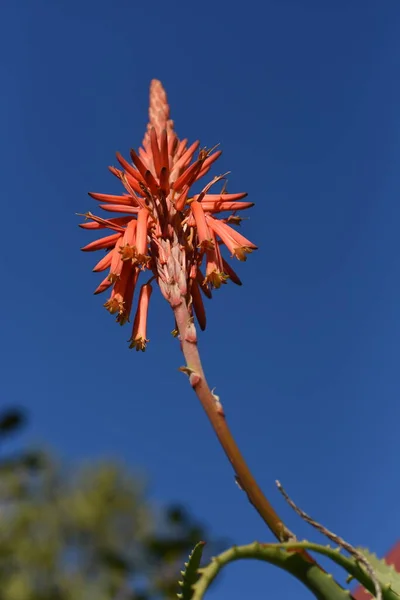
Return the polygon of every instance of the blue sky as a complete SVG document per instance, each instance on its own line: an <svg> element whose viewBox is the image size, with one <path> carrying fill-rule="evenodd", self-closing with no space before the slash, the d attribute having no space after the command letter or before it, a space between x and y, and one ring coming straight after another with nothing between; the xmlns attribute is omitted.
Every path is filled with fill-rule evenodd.
<svg viewBox="0 0 400 600"><path fill-rule="evenodd" d="M177 343L171 337L172 321L167 304L153 293L147 353L140 354L127 350L128 331L120 329L102 307L103 299L91 295L100 278L90 272L96 257L79 251L89 238L77 225L75 213L95 209L86 191L118 193L118 185L107 169L117 149L126 155L141 143L147 117L148 85L155 76L166 86L178 135L211 146L219 142L224 152L216 171L231 170L230 191L247 190L255 205L244 228L261 249L238 267L244 287L225 286L208 305L208 330L201 335L200 347L210 385L216 386L236 438L264 490L299 537L314 535L284 504L273 484L278 477L298 503L318 519L355 544L368 545L382 554L400 537L398 456L400 323L399 300L400 87L399 0L279 0L238 4L217 0L200 3L166 2L5 0L0 39L2 88L0 107L3 224L1 261L3 290L1 399L4 405L17 403L28 407L33 419L29 439L46 441L69 461L111 456L147 473L150 494L158 501L182 500L218 535L229 535L236 543L272 538L234 483L230 468L185 378L176 370L183 362ZM232 567L209 598L231 598L310 597L299 584L267 565L246 563Z"/></svg>

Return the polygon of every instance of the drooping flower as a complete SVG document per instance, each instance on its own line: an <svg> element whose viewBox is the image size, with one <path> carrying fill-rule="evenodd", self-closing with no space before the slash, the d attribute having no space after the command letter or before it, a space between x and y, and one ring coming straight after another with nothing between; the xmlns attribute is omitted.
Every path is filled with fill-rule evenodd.
<svg viewBox="0 0 400 600"><path fill-rule="evenodd" d="M147 317L150 298L152 291L152 287L149 282L141 287L138 303L138 307L135 318L132 333L130 340L130 348L136 348L137 351L145 351L146 345L149 340L146 338L147 326Z"/></svg>
<svg viewBox="0 0 400 600"><path fill-rule="evenodd" d="M248 193L226 193L226 176L215 177L198 193L192 193L192 186L207 174L221 154L221 150L200 148L198 140L189 146L187 139L178 139L171 119L165 91L158 80L152 80L150 90L149 124L139 152L130 151L131 163L117 153L119 168L109 166L110 172L120 180L126 191L121 195L90 193L91 197L99 202L102 210L122 215L108 219L99 218L90 212L86 213L86 221L80 225L83 229L111 231L107 235L84 246L83 251L105 250L106 254L96 263L93 272L109 271L95 291L95 295L111 288L110 298L103 304L111 314L116 314L121 325L129 321L135 289L140 275L149 272L150 280L141 287L130 343L130 347L145 351L146 344L147 313L152 287L149 282L155 279L163 295L173 308L184 302L196 316L202 330L206 325L206 316L201 293L211 299L211 290L219 288L229 280L241 286L240 279L222 255L221 250L225 245L231 256L243 261L257 247L231 226L241 224L237 213L253 206L252 202L242 201ZM221 193L208 193L219 181L225 181ZM220 219L221 212L230 214Z"/></svg>

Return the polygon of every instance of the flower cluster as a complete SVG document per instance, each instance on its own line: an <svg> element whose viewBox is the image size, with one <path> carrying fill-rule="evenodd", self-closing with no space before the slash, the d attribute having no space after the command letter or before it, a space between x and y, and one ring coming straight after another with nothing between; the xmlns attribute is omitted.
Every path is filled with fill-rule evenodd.
<svg viewBox="0 0 400 600"><path fill-rule="evenodd" d="M221 150L200 148L198 140L189 146L186 139L179 140L169 117L169 108L165 92L160 82L153 79L150 90L149 125L139 152L130 151L131 163L117 153L119 168L109 167L111 173L120 180L126 192L121 195L90 193L91 197L100 202L100 208L107 212L117 213L121 215L107 219L98 217L90 212L86 213L86 221L80 225L83 229L98 230L109 230L113 233L83 246L82 251L106 250L106 253L94 267L95 272L108 271L107 275L97 288L95 294L111 289L110 297L104 305L111 314L116 314L121 325L129 321L135 291L141 273L150 272L150 279L141 286L129 347L144 351L146 346L147 315L153 280L157 282L163 295L174 309L184 301L195 314L202 330L206 327L206 320L202 294L210 299L213 288L218 288L229 279L241 286L241 281L221 253L221 246L225 245L231 255L242 261L257 247L242 235L231 225L239 225L241 220L237 213L251 207L253 203L242 201L246 193L228 194L225 188L226 180L224 175L216 177L199 193L191 195L192 185L205 176L221 154ZM210 193L211 188L220 181L224 182L220 193ZM231 213L220 219L220 213Z"/></svg>

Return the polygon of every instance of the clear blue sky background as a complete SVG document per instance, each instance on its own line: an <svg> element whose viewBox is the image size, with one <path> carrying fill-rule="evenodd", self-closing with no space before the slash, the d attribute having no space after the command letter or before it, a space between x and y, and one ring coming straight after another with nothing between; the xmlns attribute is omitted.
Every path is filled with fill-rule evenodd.
<svg viewBox="0 0 400 600"><path fill-rule="evenodd" d="M120 188L107 170L117 149L126 155L141 142L147 118L148 86L154 76L166 85L178 135L210 145L220 142L224 152L217 171L231 170L230 190L247 190L256 205L244 230L261 248L238 268L245 286L225 286L208 305L209 328L200 338L207 376L223 401L232 428L261 485L299 536L314 536L284 504L273 484L279 477L296 501L322 522L356 544L370 545L382 555L400 535L399 491L400 345L399 227L400 159L400 2L396 0L250 0L241 4L218 0L195 3L174 0L137 3L131 0L2 0L0 46L2 92L0 96L2 230L1 403L28 406L32 416L31 439L47 441L69 460L111 456L148 472L151 496L160 501L184 501L218 535L230 535L238 544L271 537L234 483L232 473L189 386L177 369L183 362L177 344L171 337L172 322L167 304L155 295L151 311L148 352L140 354L127 350L128 331L117 327L92 292L99 280L90 270L96 257L78 251L89 237L78 228L75 213L95 209L87 190L115 193ZM233 566L209 598L310 597L297 582L263 564Z"/></svg>

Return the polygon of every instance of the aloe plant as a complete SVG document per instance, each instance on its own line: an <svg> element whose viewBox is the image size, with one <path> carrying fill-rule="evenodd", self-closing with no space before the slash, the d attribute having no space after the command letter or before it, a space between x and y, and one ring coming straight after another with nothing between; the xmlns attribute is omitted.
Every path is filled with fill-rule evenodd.
<svg viewBox="0 0 400 600"><path fill-rule="evenodd" d="M178 338L186 364L180 370L186 374L234 471L235 479L278 542L274 544L253 543L249 545L232 547L213 559L209 565L199 568L202 549L201 542L194 548L183 573L180 597L184 600L200 600L222 568L235 560L253 559L266 561L286 571L301 581L318 599L343 600L350 597L350 592L338 584L317 562L315 555L324 555L343 568L380 600L395 600L399 595L398 577L369 554L361 552L314 521L294 504L280 487L287 500L301 517L340 546L338 550L304 541L299 542L277 513L256 482L229 428L221 400L209 387L202 365L197 342L196 320L201 330L206 329L206 313L202 297L211 298L213 291L231 282L241 286L241 281L230 264L222 256L221 249L226 248L233 259L244 261L258 246L238 232L242 211L253 207L253 202L243 201L247 194L242 192L232 194L226 192L227 174L214 176L199 193L193 193L193 185L206 176L221 154L221 150L201 148L199 140L191 144L177 137L165 91L160 81L153 80L150 89L149 123L140 150L130 150L131 163L117 153L118 168L110 167L111 173L119 179L124 188L122 196L91 192L90 196L101 203L100 209L117 215L107 219L87 212L81 228L98 231L109 230L109 234L84 246L83 251L107 250L94 268L95 272L109 271L95 290L95 295L110 290L110 295L104 305L121 326L129 321L139 280L144 280L140 287L129 343L131 348L144 352L147 347L147 320L153 287L157 287L172 309L173 336ZM223 184L216 193L215 186Z"/></svg>

